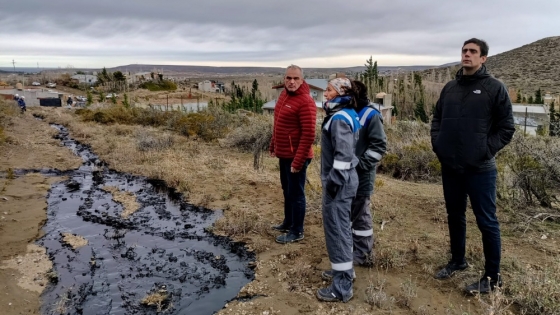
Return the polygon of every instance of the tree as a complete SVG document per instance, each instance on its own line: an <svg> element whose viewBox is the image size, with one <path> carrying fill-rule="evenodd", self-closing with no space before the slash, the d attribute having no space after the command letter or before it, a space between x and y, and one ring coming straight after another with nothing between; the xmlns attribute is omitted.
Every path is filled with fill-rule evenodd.
<svg viewBox="0 0 560 315"><path fill-rule="evenodd" d="M100 94L99 92L98 101L102 103L105 102L105 95L101 90Z"/></svg>
<svg viewBox="0 0 560 315"><path fill-rule="evenodd" d="M529 96L528 103L530 104L534 104L533 96Z"/></svg>
<svg viewBox="0 0 560 315"><path fill-rule="evenodd" d="M377 92L378 82L378 77L379 79L378 72L377 61L373 61L372 57L371 55L364 65L366 68L362 75L362 82L367 86L368 90L368 98L373 99L375 95L378 91Z"/></svg>
<svg viewBox="0 0 560 315"><path fill-rule="evenodd" d="M556 112L555 107L555 103L556 102L552 101L549 111L550 119L549 136L558 136L559 134L560 114Z"/></svg>
<svg viewBox="0 0 560 315"><path fill-rule="evenodd" d="M544 99L542 97L542 92L540 88L536 91L535 95L534 104L544 104Z"/></svg>
<svg viewBox="0 0 560 315"><path fill-rule="evenodd" d="M115 106L117 104L117 100L116 95L117 94L113 93L112 92L111 101Z"/></svg>
<svg viewBox="0 0 560 315"><path fill-rule="evenodd" d="M415 117L421 121L425 123L426 123L429 121L428 116L426 112L424 107L424 103L423 99L421 99L417 101L416 106L414 110Z"/></svg>
<svg viewBox="0 0 560 315"><path fill-rule="evenodd" d="M123 101L122 103L125 108L130 108L130 104L128 99L128 95L125 93L123 96Z"/></svg>
<svg viewBox="0 0 560 315"><path fill-rule="evenodd" d="M93 98L92 94L90 90L87 90L86 97L86 106L90 106L93 102Z"/></svg>
<svg viewBox="0 0 560 315"><path fill-rule="evenodd" d="M517 91L516 102L519 103L522 101L521 91L519 90Z"/></svg>
<svg viewBox="0 0 560 315"><path fill-rule="evenodd" d="M124 74L120 71L115 71L113 74L113 79L118 82L122 82L126 81L126 78Z"/></svg>

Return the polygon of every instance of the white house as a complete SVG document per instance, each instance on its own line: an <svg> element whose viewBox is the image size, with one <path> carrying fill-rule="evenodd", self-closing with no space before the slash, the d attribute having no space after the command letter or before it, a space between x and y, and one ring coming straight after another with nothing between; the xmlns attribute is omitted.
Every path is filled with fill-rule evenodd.
<svg viewBox="0 0 560 315"><path fill-rule="evenodd" d="M85 84L92 85L96 83L97 81L97 77L96 75L82 74L76 74L71 77L71 79L76 81L80 84Z"/></svg>
<svg viewBox="0 0 560 315"><path fill-rule="evenodd" d="M198 90L206 92L210 92L223 93L224 91L224 84L220 82L218 82L214 80L205 80L198 83Z"/></svg>

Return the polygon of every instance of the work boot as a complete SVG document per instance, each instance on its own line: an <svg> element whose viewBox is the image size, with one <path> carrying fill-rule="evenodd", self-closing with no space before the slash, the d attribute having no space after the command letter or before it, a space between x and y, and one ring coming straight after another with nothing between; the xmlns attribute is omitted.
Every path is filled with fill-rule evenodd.
<svg viewBox="0 0 560 315"><path fill-rule="evenodd" d="M329 287L320 289L318 290L316 295L318 299L318 300L326 302L348 302L353 296L353 292L350 292L350 297L345 301L341 299L340 299L335 295L330 286Z"/></svg>
<svg viewBox="0 0 560 315"><path fill-rule="evenodd" d="M496 280L492 279L489 277L483 277L478 281L465 287L465 292L473 295L477 293L483 294L487 294L491 291L495 290L496 287L502 287L502 281L500 280Z"/></svg>
<svg viewBox="0 0 560 315"><path fill-rule="evenodd" d="M302 233L297 234L290 232L289 232L286 234L281 235L276 238L276 242L281 244L285 244L289 243L296 242L300 241L304 239L304 234Z"/></svg>
<svg viewBox="0 0 560 315"><path fill-rule="evenodd" d="M467 269L468 265L466 261L462 262L463 263L458 263L451 261L445 266L445 267L438 272L436 273L435 278L438 279L445 279L449 278L454 275L457 271L461 271Z"/></svg>
<svg viewBox="0 0 560 315"><path fill-rule="evenodd" d="M285 226L282 222L282 224L272 226L272 229L283 233L287 233L289 231L289 227Z"/></svg>

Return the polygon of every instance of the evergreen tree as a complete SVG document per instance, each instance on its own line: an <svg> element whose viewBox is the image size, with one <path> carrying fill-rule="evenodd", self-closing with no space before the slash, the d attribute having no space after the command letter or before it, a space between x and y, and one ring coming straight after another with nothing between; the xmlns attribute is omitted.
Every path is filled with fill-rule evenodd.
<svg viewBox="0 0 560 315"><path fill-rule="evenodd" d="M123 101L122 103L125 108L130 108L130 104L128 99L128 95L125 93L123 96Z"/></svg>
<svg viewBox="0 0 560 315"><path fill-rule="evenodd" d="M421 121L425 123L429 122L428 121L428 117L424 107L424 104L423 99L419 99L416 103L416 106L414 110L415 117Z"/></svg>
<svg viewBox="0 0 560 315"><path fill-rule="evenodd" d="M519 103L522 101L521 91L519 90L517 91L516 102Z"/></svg>
<svg viewBox="0 0 560 315"><path fill-rule="evenodd" d="M557 117L560 115L556 112L555 107L555 102L553 101L550 106L549 113L550 120L549 133L550 136L558 136L559 134L559 130L558 129L560 121L559 120L560 117Z"/></svg>
<svg viewBox="0 0 560 315"><path fill-rule="evenodd" d="M87 90L86 97L86 106L90 106L93 102L93 98L92 94L90 90Z"/></svg>
<svg viewBox="0 0 560 315"><path fill-rule="evenodd" d="M529 96L528 103L530 104L534 104L533 96Z"/></svg>
<svg viewBox="0 0 560 315"><path fill-rule="evenodd" d="M536 91L535 95L534 104L542 104L544 103L544 99L542 97L542 93L540 88Z"/></svg>

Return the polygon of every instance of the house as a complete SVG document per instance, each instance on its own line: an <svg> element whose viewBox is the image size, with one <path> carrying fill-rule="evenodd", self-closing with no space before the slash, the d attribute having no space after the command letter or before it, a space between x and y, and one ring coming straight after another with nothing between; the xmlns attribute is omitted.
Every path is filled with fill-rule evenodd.
<svg viewBox="0 0 560 315"><path fill-rule="evenodd" d="M205 92L208 92L223 93L225 88L224 83L215 81L216 80L205 80L198 83L198 90Z"/></svg>
<svg viewBox="0 0 560 315"><path fill-rule="evenodd" d="M72 80L77 83L80 84L94 85L97 81L97 77L96 75L82 74L76 74L71 77Z"/></svg>
<svg viewBox="0 0 560 315"><path fill-rule="evenodd" d="M326 89L329 80L323 79L308 79L304 81L309 85L310 91L310 95L313 99L318 109L318 114L323 113L322 106L324 102L324 92ZM263 112L268 113L273 113L276 104L276 100L284 89L284 84L281 84L271 87L277 91L275 99L264 104L262 107Z"/></svg>
<svg viewBox="0 0 560 315"><path fill-rule="evenodd" d="M539 128L548 128L550 122L548 109L544 106L539 104L513 104L512 107L515 125L518 126L528 134L531 135L536 135Z"/></svg>
<svg viewBox="0 0 560 315"><path fill-rule="evenodd" d="M543 98L543 102L544 104L550 106L554 101L554 103L557 107L560 103L560 98L558 95L554 96L547 92Z"/></svg>
<svg viewBox="0 0 560 315"><path fill-rule="evenodd" d="M325 101L324 97L324 93L327 87L328 81L327 79L306 79L305 82L310 86L310 95L313 99L318 109L318 117L324 116L324 112L322 106ZM392 120L392 95L381 92L377 94L375 99L374 106L379 109L383 118L385 124L391 124ZM276 103L276 99L264 104L262 108L264 113L273 113ZM277 90L277 99L284 88L284 84L281 84L271 87Z"/></svg>

